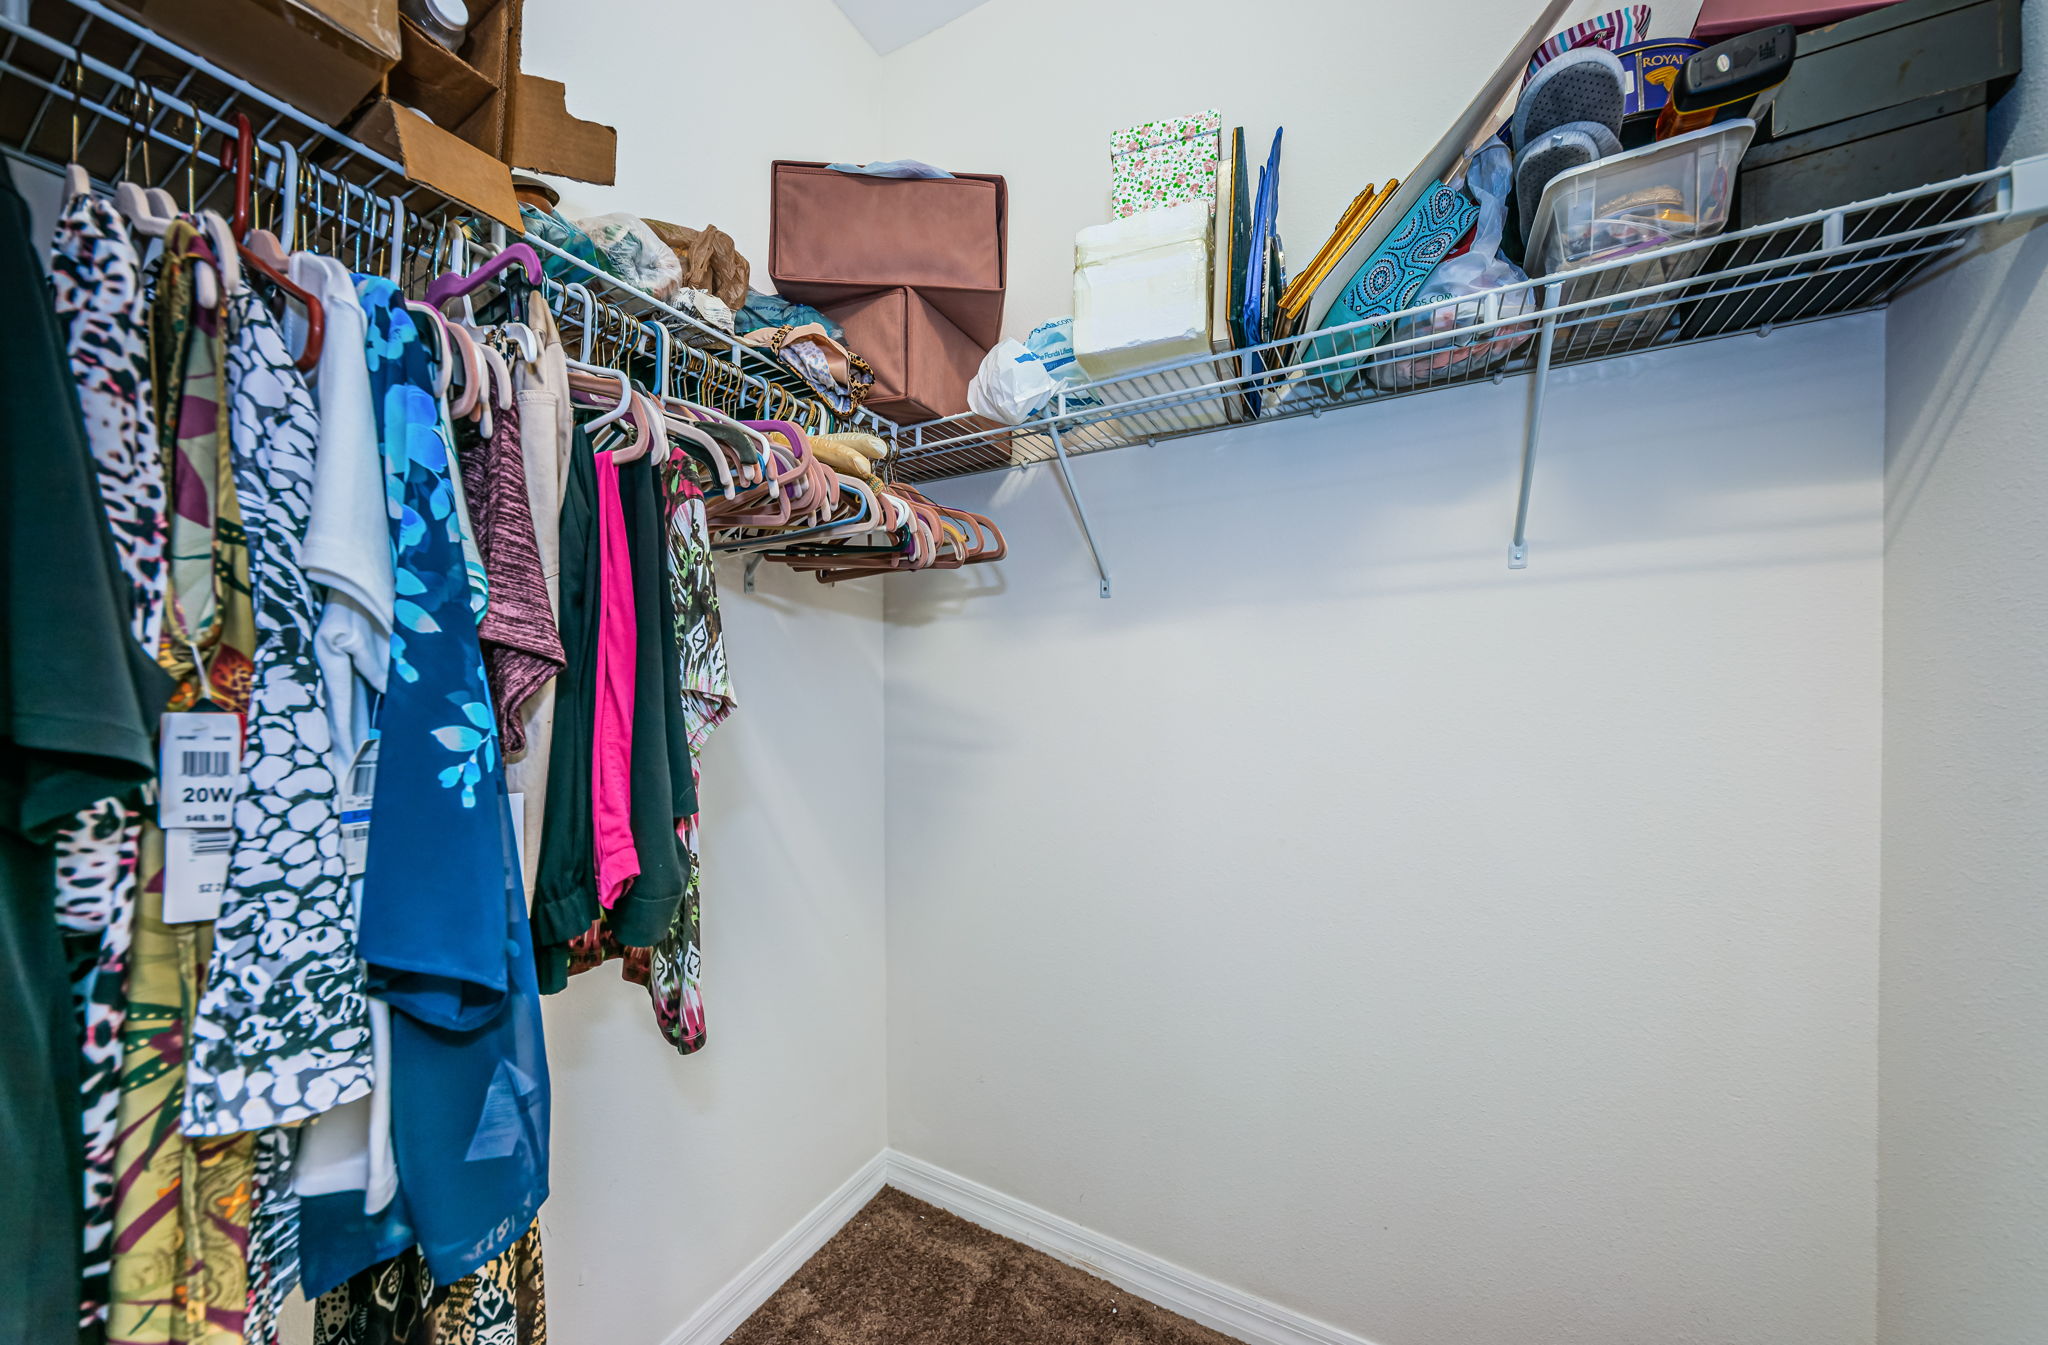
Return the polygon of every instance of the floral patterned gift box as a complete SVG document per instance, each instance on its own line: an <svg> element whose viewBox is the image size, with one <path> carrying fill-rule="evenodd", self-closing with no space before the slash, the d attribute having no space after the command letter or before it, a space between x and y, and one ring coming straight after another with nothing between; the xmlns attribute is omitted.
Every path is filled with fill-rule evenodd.
<svg viewBox="0 0 2048 1345"><path fill-rule="evenodd" d="M1213 200L1220 158L1220 111L1208 110L1191 116L1150 121L1114 132L1110 138L1113 215L1119 219L1141 211L1197 200Z"/></svg>

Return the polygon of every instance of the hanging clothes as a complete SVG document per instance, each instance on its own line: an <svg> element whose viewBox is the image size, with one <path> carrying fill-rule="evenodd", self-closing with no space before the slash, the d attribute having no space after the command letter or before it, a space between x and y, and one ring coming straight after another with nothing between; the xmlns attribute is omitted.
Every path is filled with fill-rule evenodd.
<svg viewBox="0 0 2048 1345"><path fill-rule="evenodd" d="M325 587L314 653L325 684L335 778L350 786L370 780L374 768L356 762L372 735L375 702L385 691L396 593L390 526L386 516L384 470L367 365L366 322L351 273L339 261L300 251L289 260L290 277L318 299L325 313L325 335L312 389L319 409L319 431L303 561L308 580ZM384 1210L397 1191L395 1150L390 1131L390 1030L388 1005L372 996L368 1001L372 1079L370 1095L337 1106L310 1122L300 1136L293 1191L301 1198L353 1192L363 1215ZM368 814L357 798L358 814L342 814L345 858L351 829L366 840ZM360 910L362 881L359 856L348 879L351 907Z"/></svg>
<svg viewBox="0 0 2048 1345"><path fill-rule="evenodd" d="M51 249L51 301L61 327L116 559L129 587L129 628L140 649L153 658L162 627L168 521L151 392L147 296L140 265L126 222L106 200L86 193L68 201L58 220ZM103 1331L113 1228L113 1174L127 959L132 933L141 826L140 810L109 797L88 808L58 839L56 908L70 954L83 1064L81 1083L85 1154L81 1331Z"/></svg>
<svg viewBox="0 0 2048 1345"><path fill-rule="evenodd" d="M314 1345L547 1345L544 1266L539 1229L536 1223L515 1245L474 1274L448 1287L437 1287L417 1251L408 1251L365 1271L320 1298L315 1309Z"/></svg>
<svg viewBox="0 0 2048 1345"><path fill-rule="evenodd" d="M317 423L312 402L271 312L246 288L229 297L230 456L250 557L250 604L257 631L227 891L215 926L210 965L191 1029L182 1130L189 1136L215 1136L298 1122L370 1092L371 1043L354 907L345 883L325 687L314 658L315 599L299 562L310 507Z"/></svg>
<svg viewBox="0 0 2048 1345"><path fill-rule="evenodd" d="M689 769L671 596L667 573L665 512L660 483L650 458L643 456L619 468L622 512L632 588L634 623L634 694L631 727L631 830L640 872L629 890L615 902L607 920L620 944L629 947L650 947L662 937L684 895L684 857L676 830L681 819L696 813L695 786Z"/></svg>
<svg viewBox="0 0 2048 1345"><path fill-rule="evenodd" d="M298 1240L298 1202L292 1178L298 1131L280 1127L260 1131L255 1138L248 1254L249 1274L249 1310L243 1333L248 1345L279 1345L283 1304L299 1283Z"/></svg>
<svg viewBox="0 0 2048 1345"><path fill-rule="evenodd" d="M570 444L573 428L565 350L543 295L530 295L525 319L535 336L537 359L517 362L521 451L536 545L551 611L556 614L558 641L561 628L561 516L568 483ZM522 874L528 898L537 900L539 863L545 823L558 679L550 679L528 699L522 713L522 748L506 748L508 790L513 792L522 816Z"/></svg>
<svg viewBox="0 0 2048 1345"><path fill-rule="evenodd" d="M700 755L712 732L731 712L734 702L719 622L713 563L701 491L677 470L662 482L666 561L661 572L667 596L660 606L663 621L672 627L672 638L660 639L663 686L680 692L663 700L673 711L666 719L671 763L683 764L688 780L671 780L670 806L675 809L683 889L653 947L624 944L614 921L599 921L571 945L571 975L594 969L609 959L622 959L621 977L648 988L657 1028L682 1055L702 1048L707 1036L701 985L701 873L697 793Z"/></svg>
<svg viewBox="0 0 2048 1345"><path fill-rule="evenodd" d="M470 592L452 464L433 393L434 365L394 285L379 278L361 278L357 290L368 320L369 369L383 447L398 596L365 873L361 941L375 990L393 1005L393 1126L401 1186L393 1213L411 1225L431 1273L441 1282L453 1282L505 1251L531 1223L546 1195L549 1098L533 956L492 712L475 624L464 617Z"/></svg>
<svg viewBox="0 0 2048 1345"><path fill-rule="evenodd" d="M702 491L678 472L671 477L668 499L668 567L674 623L674 646L680 654L679 681L693 790L692 803L700 801L702 753L713 731L731 714L736 704L722 638L714 566ZM651 952L646 977L657 1025L666 1040L684 1055L702 1048L707 1041L705 1011L701 988L701 896L700 815L694 807L679 827L687 863L685 892L669 927Z"/></svg>
<svg viewBox="0 0 2048 1345"><path fill-rule="evenodd" d="M164 833L145 817L128 991L116 1160L115 1235L108 1330L109 1345L239 1345L248 1308L246 1253L254 1163L253 1135L187 1140L179 1128L191 1018L210 950L211 926L163 921ZM157 661L177 681L168 708L243 714L247 708L256 642L245 528L234 487L222 374L226 335L218 313L193 311L191 277L197 234L180 220L167 231L152 317L159 430L172 505L169 588Z"/></svg>
<svg viewBox="0 0 2048 1345"><path fill-rule="evenodd" d="M495 411L490 438L474 433L458 434L459 461L474 532L485 568L491 600L478 631L499 732L507 753L525 749L523 707L540 686L554 678L563 666L563 654L535 532L522 453L521 410L517 404Z"/></svg>
<svg viewBox="0 0 2048 1345"><path fill-rule="evenodd" d="M600 905L610 911L641 871L632 825L632 755L637 627L630 546L626 535L619 467L609 448L617 441L607 435L595 456L597 530L599 551L598 630L591 783L596 878Z"/></svg>
<svg viewBox="0 0 2048 1345"><path fill-rule="evenodd" d="M600 621L599 585L602 565L598 524L597 466L588 436L579 429L573 433L568 459L568 480L560 522L561 573L559 615L567 665L557 684L547 802L531 925L545 994L566 988L571 942L585 933L602 913L597 897L591 789Z"/></svg>
<svg viewBox="0 0 2048 1345"><path fill-rule="evenodd" d="M60 331L47 303L27 207L4 174L0 178L0 421L0 457L7 517L0 529L0 620L8 653L0 662L0 920L0 1144L12 1173L0 1187L0 1340L71 1340L79 1333L84 1174L79 1059L64 952L55 918L55 835L82 810L104 799L132 809L154 768L156 719L170 686L135 644L128 584L109 537L93 458Z"/></svg>

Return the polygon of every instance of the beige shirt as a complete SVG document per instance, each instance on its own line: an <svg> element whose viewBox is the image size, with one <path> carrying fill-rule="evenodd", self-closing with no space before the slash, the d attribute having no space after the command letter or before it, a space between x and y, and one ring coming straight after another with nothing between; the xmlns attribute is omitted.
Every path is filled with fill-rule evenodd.
<svg viewBox="0 0 2048 1345"><path fill-rule="evenodd" d="M517 364L522 454L537 544L551 607L560 623L560 563L559 519L569 471L573 419L564 346L545 301L537 294L531 297L528 324L540 339L539 360ZM518 811L522 821L521 854L525 886L530 902L537 875L556 702L556 680L552 679L526 700L521 716L527 744L520 754L506 758L507 789L520 797Z"/></svg>

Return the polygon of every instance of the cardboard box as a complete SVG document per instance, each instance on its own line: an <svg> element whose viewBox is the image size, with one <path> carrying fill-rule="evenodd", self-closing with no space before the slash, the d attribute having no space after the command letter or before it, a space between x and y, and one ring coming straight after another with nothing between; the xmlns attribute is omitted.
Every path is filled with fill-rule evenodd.
<svg viewBox="0 0 2048 1345"><path fill-rule="evenodd" d="M348 117L396 63L402 51L398 0L115 0L121 6L166 37L320 120L336 125Z"/></svg>
<svg viewBox="0 0 2048 1345"><path fill-rule="evenodd" d="M510 121L509 92L518 77L522 55L523 23L522 0L498 0L494 5L481 0L470 0L473 18L460 53L465 62L481 74L492 85L492 93L471 114L451 128L462 139L500 160L505 159Z"/></svg>
<svg viewBox="0 0 2048 1345"><path fill-rule="evenodd" d="M401 163L410 179L432 188L522 233L524 229L507 165L387 97L374 102L350 130L355 138Z"/></svg>
<svg viewBox="0 0 2048 1345"><path fill-rule="evenodd" d="M591 183L612 184L616 178L617 132L613 127L573 117L566 108L566 88L561 82L522 73L517 76L510 101L509 141L504 157L515 167Z"/></svg>
<svg viewBox="0 0 2048 1345"><path fill-rule="evenodd" d="M402 19L402 53L398 65L389 73L388 96L418 112L442 128L452 130L461 127L501 89L497 72L486 73L434 40L409 17ZM477 145L489 153L494 146Z"/></svg>

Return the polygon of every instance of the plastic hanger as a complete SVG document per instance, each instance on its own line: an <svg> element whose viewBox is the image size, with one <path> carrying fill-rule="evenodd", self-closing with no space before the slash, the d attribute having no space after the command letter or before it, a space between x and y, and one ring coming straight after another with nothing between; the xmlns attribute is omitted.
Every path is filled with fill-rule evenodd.
<svg viewBox="0 0 2048 1345"><path fill-rule="evenodd" d="M609 410L584 424L586 434L625 420L634 431L634 437L624 446L613 451L613 461L622 463L633 461L647 453L651 446L648 441L655 431L646 423L637 394L628 376L624 371L578 361L567 361L572 377L572 391L611 397L616 400ZM578 387L574 374L579 372L601 379L618 379L618 389L614 393L610 388Z"/></svg>
<svg viewBox="0 0 2048 1345"><path fill-rule="evenodd" d="M444 321L443 328L453 352L453 363L459 363L463 374L462 384L450 402L450 415L455 419L475 418L480 404L485 400L485 378L484 365L477 343L467 328L458 323Z"/></svg>
<svg viewBox="0 0 2048 1345"><path fill-rule="evenodd" d="M434 336L436 350L435 355L439 368L437 372L436 396L445 394L452 372L451 368L452 356L445 318L438 311L418 301L407 300L404 305L409 311L429 319L427 326Z"/></svg>
<svg viewBox="0 0 2048 1345"><path fill-rule="evenodd" d="M240 260L305 309L305 343L294 365L303 373L317 366L324 339L324 307L316 296L290 280L281 261L275 264L245 244L250 224L251 181L255 138L248 115L236 113L236 135L224 139L220 162L223 169L232 169L235 175L234 216L231 231ZM230 259L223 258L224 267Z"/></svg>
<svg viewBox="0 0 2048 1345"><path fill-rule="evenodd" d="M542 277L542 269L537 253L529 244L515 243L506 248L476 270L465 274L447 272L436 278L428 287L426 303L437 309L451 299L469 294L512 266L518 265L525 271L530 283L538 283Z"/></svg>

